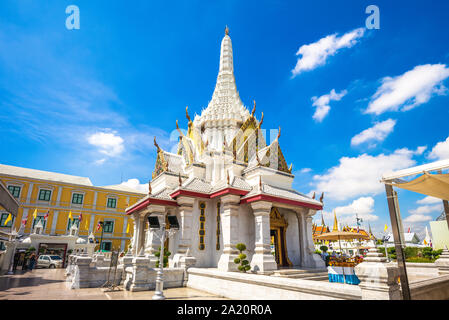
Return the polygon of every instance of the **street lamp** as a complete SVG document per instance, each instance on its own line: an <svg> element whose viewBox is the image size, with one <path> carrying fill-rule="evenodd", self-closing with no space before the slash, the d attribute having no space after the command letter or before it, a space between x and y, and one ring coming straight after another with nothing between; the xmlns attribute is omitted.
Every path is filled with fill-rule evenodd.
<svg viewBox="0 0 449 320"><path fill-rule="evenodd" d="M102 243L104 228L104 223L103 221L99 221L99 223L98 224L101 229L101 233L100 242L99 247L100 245L99 251L101 254L102 250Z"/></svg>
<svg viewBox="0 0 449 320"><path fill-rule="evenodd" d="M174 235L179 229L179 224L176 216L167 216L169 223L169 230L166 230L165 226L166 226L165 222L159 223L159 219L154 216L149 216L148 220L150 227L150 231L153 231L154 233L161 242L160 254L159 259L159 269L157 272L155 293L152 298L154 300L163 300L166 298L163 294L163 280L164 254L164 245L166 237L170 237ZM159 229L161 235L156 234Z"/></svg>

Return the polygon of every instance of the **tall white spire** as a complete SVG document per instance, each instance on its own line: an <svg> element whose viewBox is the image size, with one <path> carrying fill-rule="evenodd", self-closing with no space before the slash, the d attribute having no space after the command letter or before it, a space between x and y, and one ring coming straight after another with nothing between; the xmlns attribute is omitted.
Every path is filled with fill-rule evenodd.
<svg viewBox="0 0 449 320"><path fill-rule="evenodd" d="M215 88L211 100L206 109L202 111L201 116L195 118L194 123L196 127L204 127L205 138L209 141L209 145L212 149L221 150L224 139L229 143L236 133L241 125L249 116L249 112L244 106L240 98L236 87L233 64L233 52L231 39L229 35L229 30L227 26L225 30L225 35L221 43L219 71Z"/></svg>

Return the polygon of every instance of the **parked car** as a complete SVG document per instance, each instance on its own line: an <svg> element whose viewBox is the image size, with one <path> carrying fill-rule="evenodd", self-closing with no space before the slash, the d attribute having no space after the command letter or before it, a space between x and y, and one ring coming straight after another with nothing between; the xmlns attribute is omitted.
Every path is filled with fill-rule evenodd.
<svg viewBox="0 0 449 320"><path fill-rule="evenodd" d="M37 261L37 267L48 268L58 268L62 267L63 261L61 257L56 255L40 255Z"/></svg>

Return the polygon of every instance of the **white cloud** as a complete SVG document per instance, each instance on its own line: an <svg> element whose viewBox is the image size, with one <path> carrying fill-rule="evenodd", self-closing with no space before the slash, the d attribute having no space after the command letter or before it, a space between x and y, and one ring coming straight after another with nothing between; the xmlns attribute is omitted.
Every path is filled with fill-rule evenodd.
<svg viewBox="0 0 449 320"><path fill-rule="evenodd" d="M388 155L382 154L375 156L364 154L357 157L342 157L339 161L339 165L331 168L323 175L316 175L313 177L314 181L312 184L317 191L321 192L325 192L329 198L339 200L344 200L363 195L376 195L384 191L384 186L380 181L382 175L401 169L409 167L416 163L412 158L417 152L406 148L394 150L394 153Z"/></svg>
<svg viewBox="0 0 449 320"><path fill-rule="evenodd" d="M386 138L394 129L397 120L389 119L382 122L376 123L373 127L369 128L354 136L351 140L351 145L356 146L366 142L381 142L386 139Z"/></svg>
<svg viewBox="0 0 449 320"><path fill-rule="evenodd" d="M434 212L439 212L443 210L442 205L443 204L439 204L435 205L431 205L433 206L428 205L420 206L415 209L409 210L409 211L412 215L423 214L428 214Z"/></svg>
<svg viewBox="0 0 449 320"><path fill-rule="evenodd" d="M441 199L430 196L426 196L426 197L422 199L417 201L417 204L421 204L425 205L432 204L441 203L442 201Z"/></svg>
<svg viewBox="0 0 449 320"><path fill-rule="evenodd" d="M407 223L416 223L428 221L432 220L432 218L431 216L427 216L422 214L413 214L404 219L403 221Z"/></svg>
<svg viewBox="0 0 449 320"><path fill-rule="evenodd" d="M104 154L111 157L119 156L124 150L124 143L123 145L124 140L120 136L116 135L116 131L112 132L98 132L91 135L87 137L87 141L92 145L98 147L100 153Z"/></svg>
<svg viewBox="0 0 449 320"><path fill-rule="evenodd" d="M335 34L329 35L314 43L301 46L295 55L300 56L295 67L292 71L293 77L303 72L312 70L319 66L324 65L328 57L336 54L339 49L344 48L349 48L355 45L361 37L363 37L365 30L364 28L358 28L339 37Z"/></svg>
<svg viewBox="0 0 449 320"><path fill-rule="evenodd" d="M141 184L139 180L134 178L135 179L130 179L121 183L120 185L128 187L133 189L138 190L142 192L148 192L148 184Z"/></svg>
<svg viewBox="0 0 449 320"><path fill-rule="evenodd" d="M373 113L379 115L388 111L406 111L429 101L433 94L444 95L447 93L447 89L443 86L442 81L449 77L449 69L443 64L435 64L433 65L427 64L418 66L411 70L397 77L386 77L382 79L382 85L378 88L376 93L372 97L368 107L365 113Z"/></svg>
<svg viewBox="0 0 449 320"><path fill-rule="evenodd" d="M334 223L334 210L337 217L338 223L342 225L356 226L356 217L363 219L363 223L376 221L380 218L377 215L373 214L375 201L372 197L360 197L349 204L345 206L336 207L332 212L324 211L322 213L325 220L325 223L332 227ZM317 215L316 218L317 223L321 224L321 215Z"/></svg>
<svg viewBox="0 0 449 320"><path fill-rule="evenodd" d="M106 160L106 158L102 158L102 159L97 160L96 159L95 164L100 165L102 165Z"/></svg>
<svg viewBox="0 0 449 320"><path fill-rule="evenodd" d="M335 89L332 89L330 93L319 97L312 97L313 104L316 108L313 118L315 121L320 122L326 117L330 110L330 101L338 101L342 99L347 93L346 89L339 93L336 93Z"/></svg>
<svg viewBox="0 0 449 320"><path fill-rule="evenodd" d="M308 173L312 171L312 169L310 168L304 168L300 170L300 173Z"/></svg>
<svg viewBox="0 0 449 320"><path fill-rule="evenodd" d="M356 220L356 215L365 221L374 221L378 220L378 216L372 214L374 210L374 199L371 197L361 197L355 200L350 204L345 206L337 207L334 209L337 216L345 216L345 219L340 222L350 224L354 224Z"/></svg>
<svg viewBox="0 0 449 320"><path fill-rule="evenodd" d="M443 160L444 159L449 159L449 137L444 141L440 142L435 145L432 150L428 157L428 158L433 159Z"/></svg>

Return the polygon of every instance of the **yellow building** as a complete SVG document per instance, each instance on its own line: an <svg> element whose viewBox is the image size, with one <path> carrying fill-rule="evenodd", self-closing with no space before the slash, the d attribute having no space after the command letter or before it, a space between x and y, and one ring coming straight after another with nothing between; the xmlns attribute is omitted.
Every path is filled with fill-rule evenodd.
<svg viewBox="0 0 449 320"><path fill-rule="evenodd" d="M66 235L74 222L79 227L79 236L86 239L92 231L98 244L102 233L96 229L100 221L104 221L102 248L106 250L124 250L129 244L134 229L132 219L125 215L125 208L133 204L145 196L143 192L121 185L99 187L93 186L89 178L24 168L0 164L0 179L18 201L20 205L17 217L5 225L8 214L0 207L0 230L11 227L17 231L26 220L23 234L29 234L37 222L41 219L45 228L43 234L54 235ZM37 209L36 219L33 216ZM80 224L79 220L80 214L82 217ZM72 219L68 219L71 213Z"/></svg>

